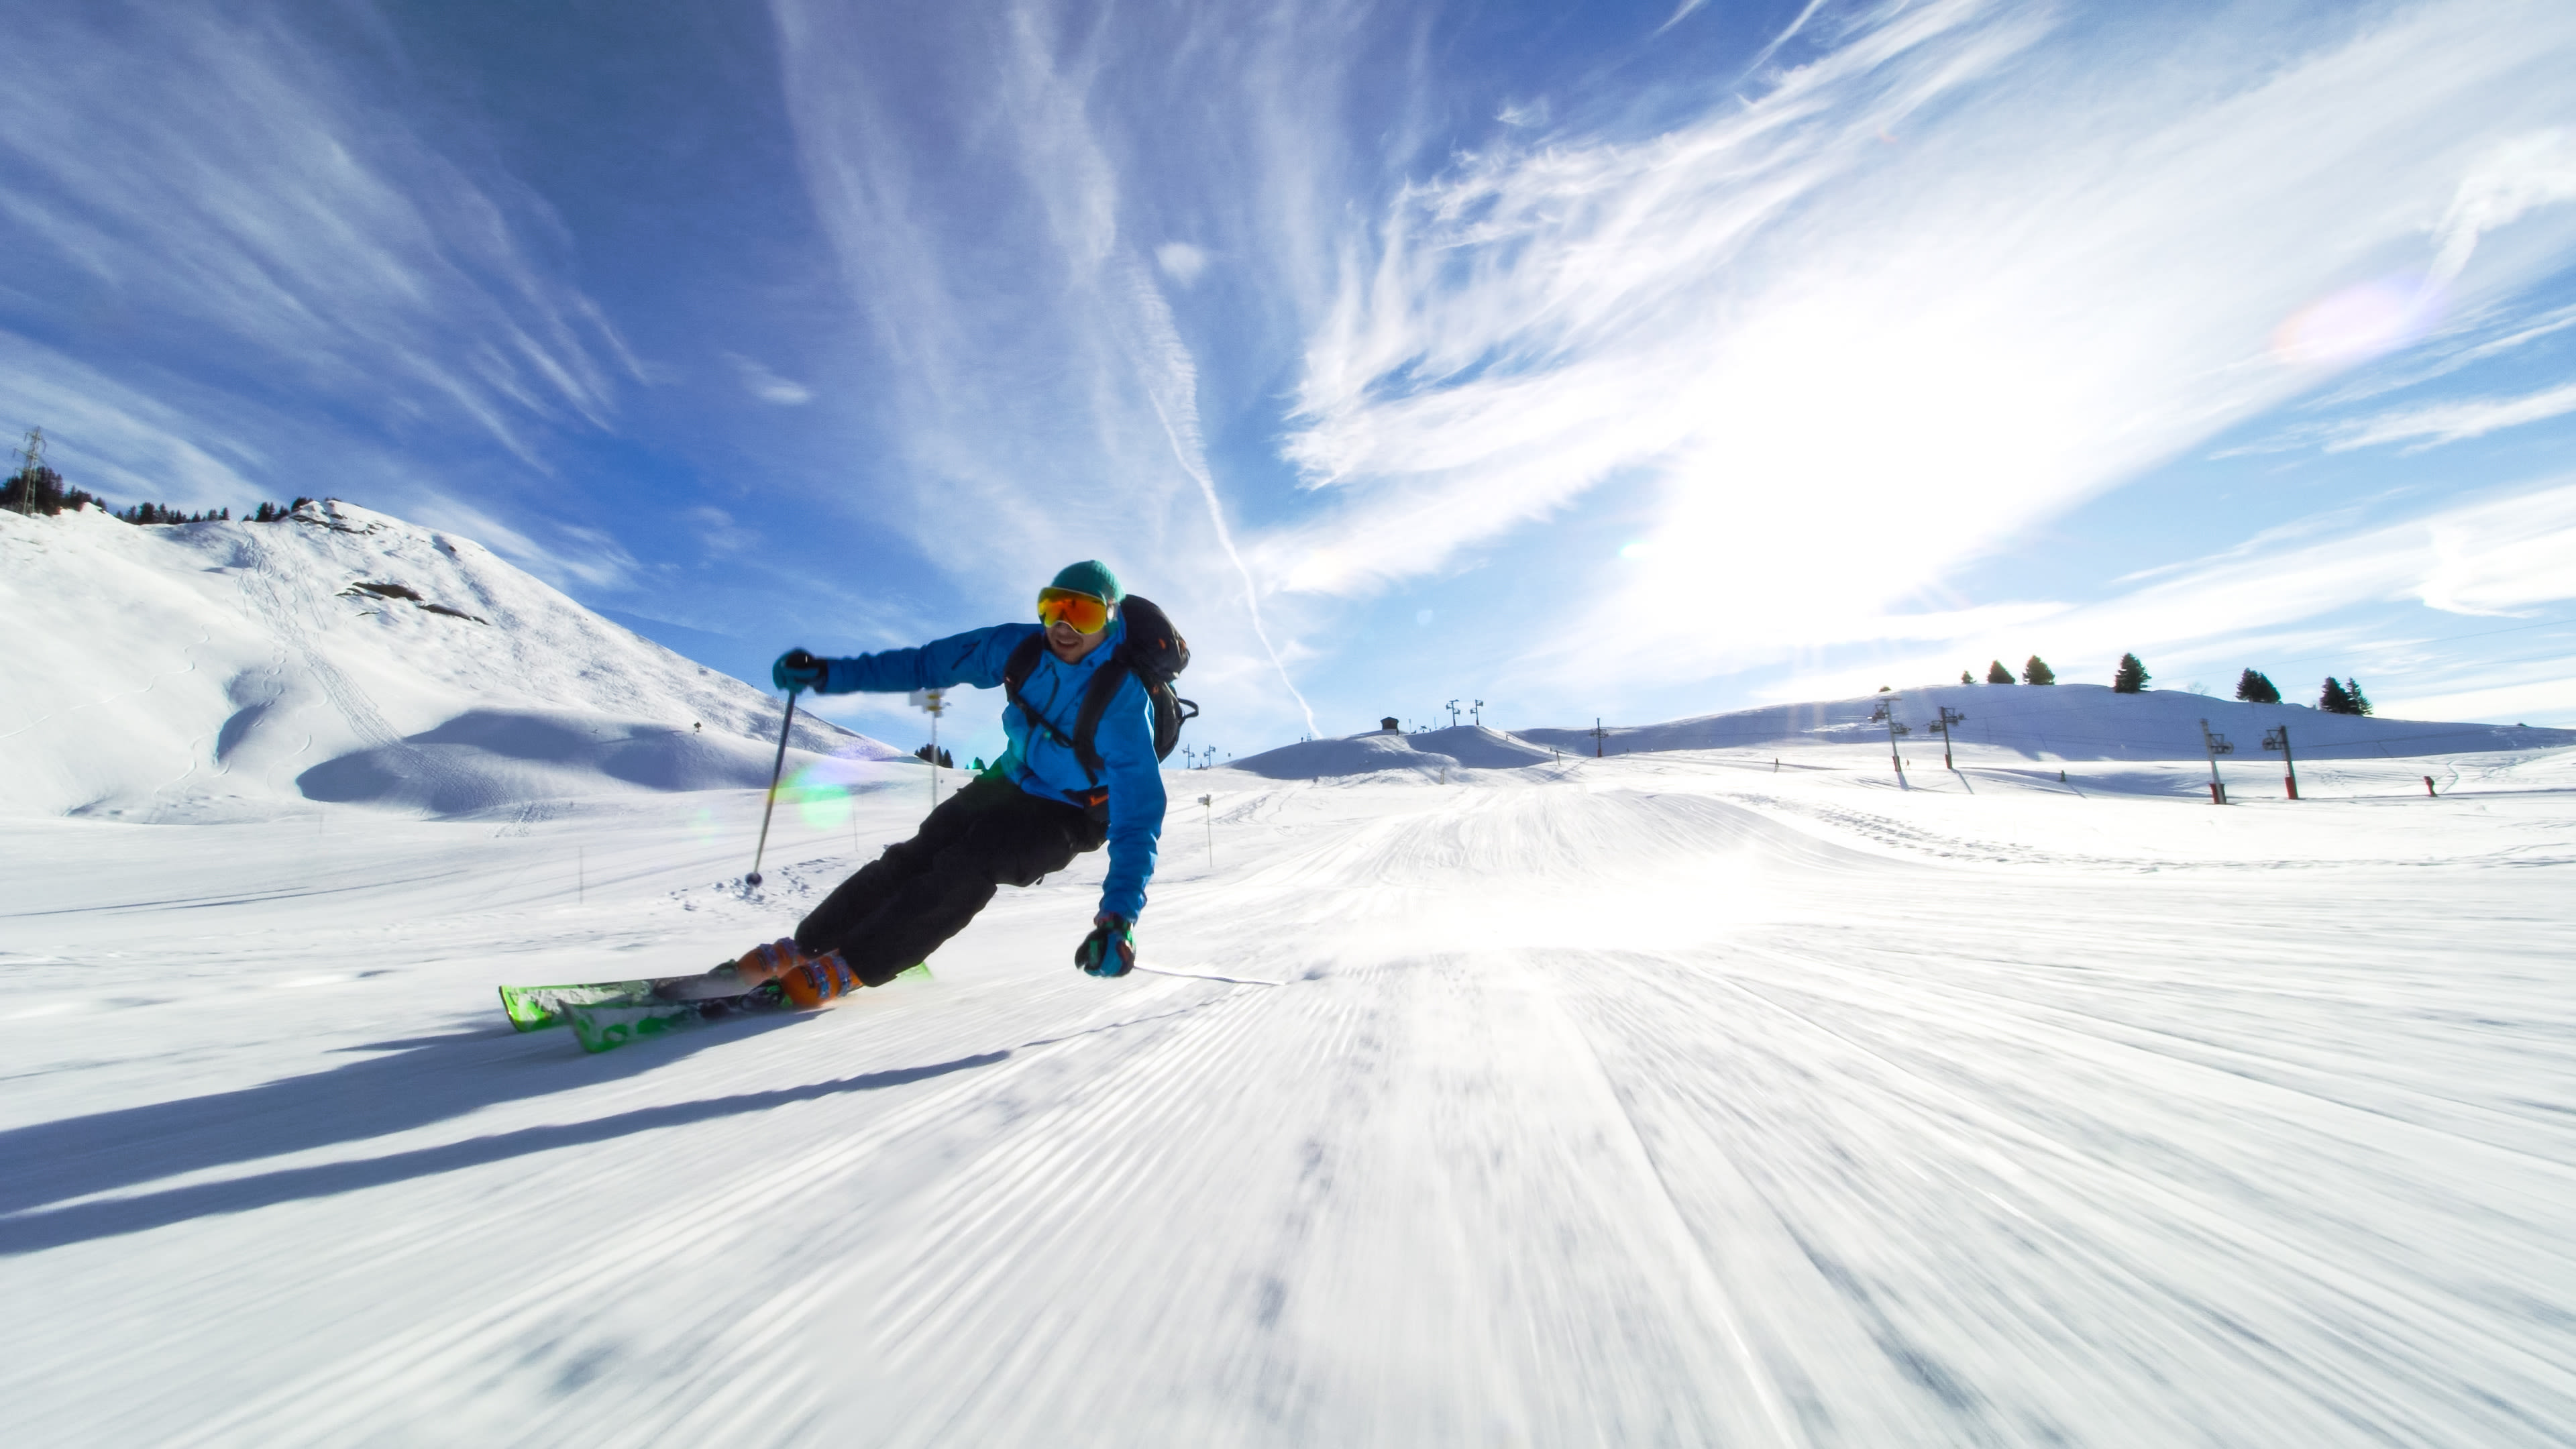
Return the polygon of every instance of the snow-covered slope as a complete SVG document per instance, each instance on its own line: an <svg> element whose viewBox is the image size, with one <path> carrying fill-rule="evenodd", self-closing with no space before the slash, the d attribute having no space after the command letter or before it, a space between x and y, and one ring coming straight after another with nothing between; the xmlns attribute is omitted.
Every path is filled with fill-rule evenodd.
<svg viewBox="0 0 2576 1449"><path fill-rule="evenodd" d="M1377 731L1352 736L1302 741L1230 763L1229 768L1272 779L1305 779L1361 775L1390 770L1438 774L1466 769L1509 769L1551 761L1558 753L1499 731L1473 726L1411 733Z"/></svg>
<svg viewBox="0 0 2576 1449"><path fill-rule="evenodd" d="M2103 685L1936 687L1905 691L1893 699L1910 761L1939 763L1940 738L1928 728L1946 707L1961 716L1955 742L1985 764L2012 757L2053 762L2193 760L2203 758L2200 720L2235 746L2237 766L2260 765L2266 732L2286 725L2296 758L2315 761L2407 758L2489 752L2524 752L2576 745L2576 730L2331 715L2298 705L2257 706L2174 690L2121 696ZM1886 728L1871 718L1886 695L1750 709L1644 726L1609 727L1599 742L1591 729L1534 728L1510 733L1470 726L1413 733L1379 732L1299 742L1236 761L1229 767L1270 779L1347 778L1394 770L1438 777L1462 770L1512 769L1595 753L1597 744L1609 755L1718 749L1782 750L1886 743Z"/></svg>
<svg viewBox="0 0 2576 1449"><path fill-rule="evenodd" d="M2193 759L2204 755L2199 721L2236 744L2240 756L2259 756L2264 733L2285 724L2299 759L2389 758L2537 749L2576 744L2576 730L2333 715L2300 705L2255 705L2179 691L2152 690L2127 696L2100 685L2065 684L2050 686L1938 686L1901 691L1895 717L1912 731L1913 749L1939 748L1928 728L1946 707L1964 717L1955 737L1959 743L2001 747L2032 759L2056 761ZM1642 726L1608 728L1606 753L1884 742L1886 728L1870 719L1884 695L1757 708ZM1595 742L1590 729L1541 728L1518 731L1521 739L1591 756Z"/></svg>
<svg viewBox="0 0 2576 1449"><path fill-rule="evenodd" d="M341 502L309 503L283 522L132 526L90 509L51 518L0 515L0 751L0 812L78 815L155 822L258 818L299 800L368 804L450 815L590 794L765 784L780 715L778 701L613 625L473 542ZM797 758L901 759L900 752L822 721L799 718Z"/></svg>

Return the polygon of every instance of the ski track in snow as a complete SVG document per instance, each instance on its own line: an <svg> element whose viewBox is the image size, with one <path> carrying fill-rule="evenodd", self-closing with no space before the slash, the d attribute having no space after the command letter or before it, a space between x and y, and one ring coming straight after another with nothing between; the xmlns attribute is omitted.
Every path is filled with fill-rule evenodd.
<svg viewBox="0 0 2576 1449"><path fill-rule="evenodd" d="M491 986L692 970L783 931L860 859L911 831L927 791L859 795L857 818L781 810L766 894L739 888L759 791L552 802L450 822L371 812L188 827L27 818L1 824L0 1062L0 1419L13 1443L314 1444L2565 1444L2576 1438L2576 991L2567 968L2576 813L2566 753L2337 765L2345 798L2210 808L2150 783L2091 795L2005 767L1898 791L1859 745L1778 775L1719 752L1306 782L1213 771L1216 870L1196 806L1175 809L1142 938L1151 973L1104 984L1071 970L1101 858L998 902L915 981L810 1016L732 1023L585 1058L563 1032L509 1033ZM2460 793L2404 800L2434 770Z"/></svg>

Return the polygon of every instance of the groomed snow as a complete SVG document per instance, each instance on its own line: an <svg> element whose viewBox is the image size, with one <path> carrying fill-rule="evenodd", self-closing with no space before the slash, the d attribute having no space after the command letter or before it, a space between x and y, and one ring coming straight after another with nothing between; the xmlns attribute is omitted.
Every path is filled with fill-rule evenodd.
<svg viewBox="0 0 2576 1449"><path fill-rule="evenodd" d="M583 1057L562 1033L510 1034L491 986L693 968L773 934L930 804L924 771L897 764L782 813L767 896L739 893L759 791L610 794L516 817L459 820L355 810L179 827L23 816L0 828L0 1063L0 1430L23 1444L1608 1444L2565 1445L2576 1423L2576 751L2321 763L2295 806L2240 756L2238 806L2207 805L2198 759L2058 766L1981 745L1953 776L1916 740L1902 789L1877 744L1631 754L1490 768L1275 779L1220 769L1176 779L1166 858L1141 935L1156 974L1098 983L1069 969L1101 861L1002 899L913 982L829 1010Z"/></svg>

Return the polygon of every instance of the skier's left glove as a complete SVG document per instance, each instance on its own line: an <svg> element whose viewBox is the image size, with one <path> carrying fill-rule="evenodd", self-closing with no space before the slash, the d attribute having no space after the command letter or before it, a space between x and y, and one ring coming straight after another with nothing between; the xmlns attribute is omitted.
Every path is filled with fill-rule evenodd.
<svg viewBox="0 0 2576 1449"><path fill-rule="evenodd" d="M1107 978L1122 977L1134 967L1136 954L1131 923L1121 917L1105 912L1095 916L1094 928L1077 949L1075 960L1078 967L1087 974Z"/></svg>

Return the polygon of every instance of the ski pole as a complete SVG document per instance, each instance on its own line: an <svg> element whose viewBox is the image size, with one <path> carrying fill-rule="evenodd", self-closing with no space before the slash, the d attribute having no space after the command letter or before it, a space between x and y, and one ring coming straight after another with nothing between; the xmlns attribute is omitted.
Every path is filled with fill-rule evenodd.
<svg viewBox="0 0 2576 1449"><path fill-rule="evenodd" d="M753 868L746 878L746 886L759 887L763 879L759 866L765 851L765 842L774 808L778 784L783 768L783 759L792 723L797 689L790 688L770 784Z"/></svg>

